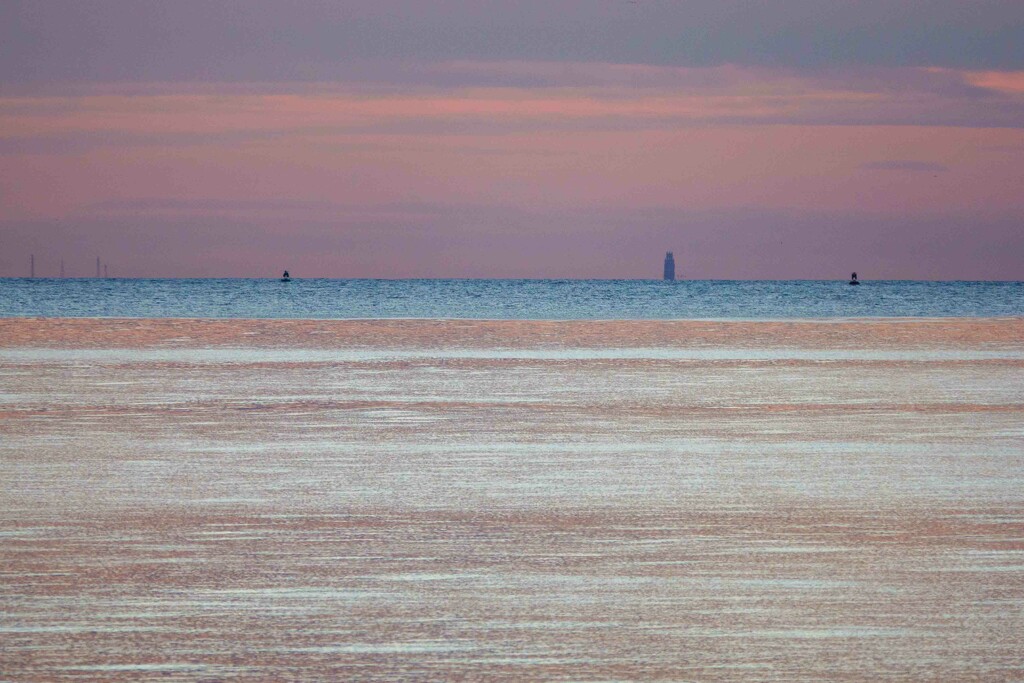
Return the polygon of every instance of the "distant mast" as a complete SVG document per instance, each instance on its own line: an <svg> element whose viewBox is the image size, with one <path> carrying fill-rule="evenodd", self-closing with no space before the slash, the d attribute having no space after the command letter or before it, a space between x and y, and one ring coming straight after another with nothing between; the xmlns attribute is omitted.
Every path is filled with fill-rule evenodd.
<svg viewBox="0 0 1024 683"><path fill-rule="evenodd" d="M675 281L675 265L673 253L670 251L666 253L664 264L663 279L666 281Z"/></svg>
<svg viewBox="0 0 1024 683"><path fill-rule="evenodd" d="M98 256L96 259L96 278L100 278L100 259Z"/></svg>

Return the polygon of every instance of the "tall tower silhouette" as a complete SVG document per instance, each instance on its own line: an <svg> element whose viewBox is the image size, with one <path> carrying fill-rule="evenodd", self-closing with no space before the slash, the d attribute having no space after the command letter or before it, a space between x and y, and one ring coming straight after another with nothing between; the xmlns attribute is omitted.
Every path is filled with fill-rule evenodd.
<svg viewBox="0 0 1024 683"><path fill-rule="evenodd" d="M666 253L664 264L663 279L666 281L675 281L675 265L673 253L670 251Z"/></svg>

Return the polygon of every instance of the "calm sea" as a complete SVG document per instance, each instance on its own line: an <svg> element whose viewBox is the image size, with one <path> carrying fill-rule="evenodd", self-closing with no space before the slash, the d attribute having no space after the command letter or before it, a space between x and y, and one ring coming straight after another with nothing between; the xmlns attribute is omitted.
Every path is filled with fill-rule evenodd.
<svg viewBox="0 0 1024 683"><path fill-rule="evenodd" d="M377 318L566 319L763 319L878 317L991 317L1024 315L1024 282L976 282L866 281L857 288L840 281L684 281L672 282L633 280L438 280L298 279L286 283L271 279L49 279L0 278L0 316L85 317L309 318L314 319Z"/></svg>

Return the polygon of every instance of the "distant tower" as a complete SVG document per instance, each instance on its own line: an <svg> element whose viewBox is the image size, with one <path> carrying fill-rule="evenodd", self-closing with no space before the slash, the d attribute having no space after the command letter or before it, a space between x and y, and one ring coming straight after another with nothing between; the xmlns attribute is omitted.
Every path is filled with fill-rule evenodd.
<svg viewBox="0 0 1024 683"><path fill-rule="evenodd" d="M33 254L31 255L30 256L30 277L33 278L35 277L34 258L34 254Z"/></svg>
<svg viewBox="0 0 1024 683"><path fill-rule="evenodd" d="M666 281L675 281L675 265L673 253L670 251L666 253L664 264L663 279Z"/></svg>
<svg viewBox="0 0 1024 683"><path fill-rule="evenodd" d="M100 276L100 259L98 256L96 259L96 277L99 278Z"/></svg>

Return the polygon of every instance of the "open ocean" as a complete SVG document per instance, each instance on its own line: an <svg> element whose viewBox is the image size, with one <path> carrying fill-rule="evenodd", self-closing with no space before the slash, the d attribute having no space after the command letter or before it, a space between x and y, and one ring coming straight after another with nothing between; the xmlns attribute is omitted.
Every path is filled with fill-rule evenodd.
<svg viewBox="0 0 1024 683"><path fill-rule="evenodd" d="M863 281L861 287L848 286L845 281L688 281L666 282L654 280L473 280L461 279L387 280L351 279L297 279L285 284L276 279L0 279L0 317L257 318L330 319L411 318L579 320L596 319L777 319L891 317L1003 317L1024 315L1024 282Z"/></svg>
<svg viewBox="0 0 1024 683"><path fill-rule="evenodd" d="M1024 681L1024 287L1021 283L845 282L357 280L54 280L0 279L0 679L23 681L369 680L622 681Z"/></svg>

